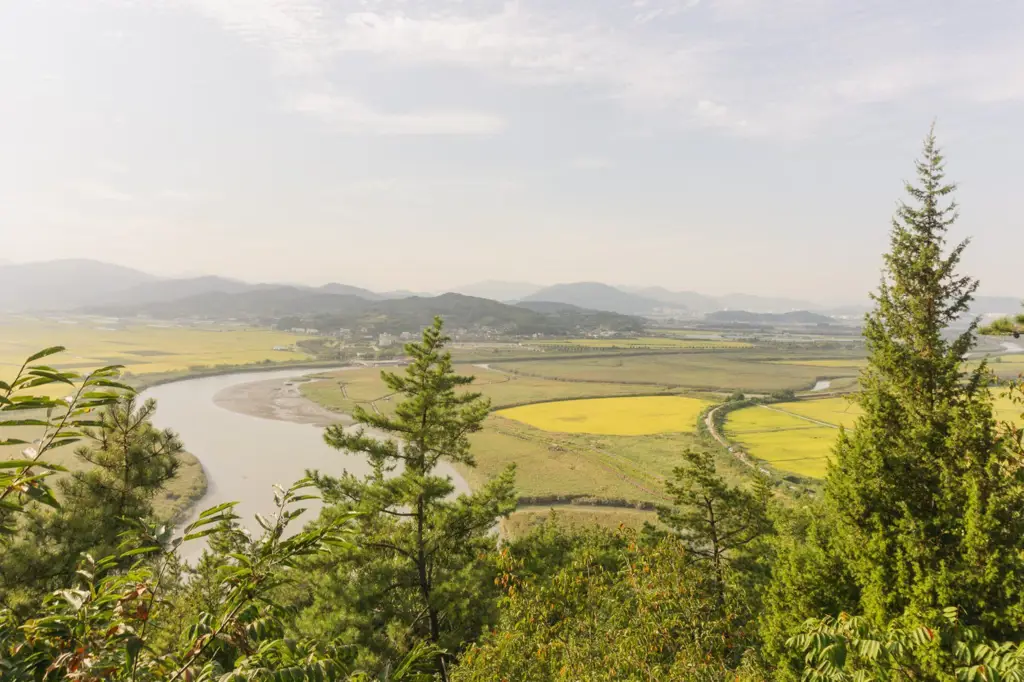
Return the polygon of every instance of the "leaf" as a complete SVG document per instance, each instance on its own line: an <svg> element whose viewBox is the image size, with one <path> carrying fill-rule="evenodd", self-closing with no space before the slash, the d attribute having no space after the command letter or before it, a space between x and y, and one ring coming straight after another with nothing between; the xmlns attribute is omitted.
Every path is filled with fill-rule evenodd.
<svg viewBox="0 0 1024 682"><path fill-rule="evenodd" d="M142 554L157 552L162 549L158 546L147 546L134 549L120 554L120 558L125 558Z"/></svg>
<svg viewBox="0 0 1024 682"><path fill-rule="evenodd" d="M47 464L49 463L30 460L2 460L0 463L0 469L17 468L33 466L45 468L57 471L67 471L67 469L59 465Z"/></svg>
<svg viewBox="0 0 1024 682"><path fill-rule="evenodd" d="M31 426L50 426L49 422L45 420L35 419L14 419L12 420L6 420L0 421L0 427Z"/></svg>
<svg viewBox="0 0 1024 682"><path fill-rule="evenodd" d="M207 509L200 513L199 519L203 519L206 518L222 511L233 507L237 505L238 501L234 501L230 502L226 502L216 506Z"/></svg>
<svg viewBox="0 0 1024 682"><path fill-rule="evenodd" d="M53 346L39 351L28 358L25 362L26 365L42 358L62 352L63 352L67 349L63 346Z"/></svg>

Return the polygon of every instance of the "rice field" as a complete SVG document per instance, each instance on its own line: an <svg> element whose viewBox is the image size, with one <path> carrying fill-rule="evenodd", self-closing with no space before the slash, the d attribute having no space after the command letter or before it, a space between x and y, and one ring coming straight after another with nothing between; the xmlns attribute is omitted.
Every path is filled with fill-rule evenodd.
<svg viewBox="0 0 1024 682"><path fill-rule="evenodd" d="M703 349L708 350L753 348L752 344L738 341L685 338L647 337L638 338L591 338L543 341L537 344L543 346L572 346L601 349Z"/></svg>
<svg viewBox="0 0 1024 682"><path fill-rule="evenodd" d="M861 410L844 398L817 399L750 407L728 413L724 427L724 435L731 442L739 444L752 456L769 463L776 469L821 479L825 475L827 461L840 426L852 429ZM1021 415L1024 405L1015 405L1003 390L994 395L994 413L997 420L1024 425Z"/></svg>
<svg viewBox="0 0 1024 682"><path fill-rule="evenodd" d="M305 337L293 334L262 329L226 327L187 327L137 324L122 326L98 319L78 318L63 322L17 319L0 321L0 378L12 374L25 358L40 349L55 345L63 345L69 350L46 360L59 368L80 371L119 363L131 374L148 374L185 370L197 366L237 365L264 362L294 361L308 359L308 354L294 350L274 350L275 347L290 348Z"/></svg>
<svg viewBox="0 0 1024 682"><path fill-rule="evenodd" d="M548 432L632 436L679 432L696 432L698 418L702 411L712 403L701 399L675 396L655 396L651 397L608 398L565 401L527 405L499 411L498 415Z"/></svg>

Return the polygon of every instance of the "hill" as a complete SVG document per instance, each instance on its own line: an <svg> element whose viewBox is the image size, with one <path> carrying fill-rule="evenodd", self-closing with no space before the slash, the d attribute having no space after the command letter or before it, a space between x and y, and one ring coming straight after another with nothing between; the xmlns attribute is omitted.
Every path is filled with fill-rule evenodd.
<svg viewBox="0 0 1024 682"><path fill-rule="evenodd" d="M680 305L695 313L708 313L721 310L734 309L760 313L777 313L798 310L815 310L819 307L809 301L776 297L769 297L739 293L728 294L723 296L711 296L689 291L671 291L662 287L649 287L645 288L631 288L627 291L668 304Z"/></svg>
<svg viewBox="0 0 1024 682"><path fill-rule="evenodd" d="M592 310L600 310L629 315L647 315L667 307L685 311L685 306L678 304L671 304L624 291L605 284L593 282L560 284L544 288L526 297L524 301L565 303Z"/></svg>
<svg viewBox="0 0 1024 682"><path fill-rule="evenodd" d="M350 295L326 293L294 287L278 287L234 294L219 292L196 295L173 301L163 301L131 306L92 306L82 312L120 317L144 316L161 319L195 318L212 320L245 319L287 327L303 327L327 330L342 328L367 329L367 333L417 331L431 322L436 315L444 316L450 328L487 329L502 333L521 335L539 334L568 335L604 329L614 331L642 331L643 325L640 319L613 313L560 306L551 310L532 310L526 307L509 305L486 299L449 293L434 297L411 297L402 299L370 300Z"/></svg>
<svg viewBox="0 0 1024 682"><path fill-rule="evenodd" d="M488 280L454 288L453 292L475 297L486 298L501 301L516 301L521 300L541 290L543 286L522 282Z"/></svg>
<svg viewBox="0 0 1024 682"><path fill-rule="evenodd" d="M332 282L321 286L316 290L322 293L333 294L351 295L368 300L379 300L387 298L399 297L385 294L379 294L369 290L359 287Z"/></svg>
<svg viewBox="0 0 1024 682"><path fill-rule="evenodd" d="M156 281L157 277L131 268L85 259L70 259L33 263L0 265L0 311L14 312L60 310L75 308L99 301L117 292Z"/></svg>
<svg viewBox="0 0 1024 682"><path fill-rule="evenodd" d="M740 323L786 325L833 324L837 321L827 316L803 310L784 313L758 313L741 310L725 310L707 314L704 318L705 322L726 323Z"/></svg>

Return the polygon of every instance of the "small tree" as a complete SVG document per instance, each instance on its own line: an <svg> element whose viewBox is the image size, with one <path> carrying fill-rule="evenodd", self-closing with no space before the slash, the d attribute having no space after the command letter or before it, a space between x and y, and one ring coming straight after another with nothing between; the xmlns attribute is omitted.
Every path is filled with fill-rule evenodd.
<svg viewBox="0 0 1024 682"><path fill-rule="evenodd" d="M463 390L474 378L455 374L439 317L418 342L406 345L405 352L413 359L404 374L381 372L389 390L402 397L391 416L372 414L358 407L353 415L357 423L389 436L374 438L361 429L352 434L340 426L327 427L324 440L336 449L365 454L373 470L364 480L349 474L336 478L317 476L318 483L332 507L325 510L323 519L338 513L356 512L362 541L320 566L327 578L310 586L315 596L300 619L299 627L305 632L349 633L364 651L368 665L394 658L423 641L453 654L473 639L494 615L493 567L486 557L493 552L496 538L491 532L498 520L515 509L514 467L475 493L452 499L453 482L435 472L441 461L473 467L468 436L480 429L490 404L478 394ZM442 680L447 679L448 657L439 654L436 669Z"/></svg>
<svg viewBox="0 0 1024 682"><path fill-rule="evenodd" d="M767 476L757 475L750 490L728 485L717 473L713 455L707 452L687 451L684 456L688 465L674 469L673 479L666 484L666 490L673 498L674 507L658 509L659 519L679 537L692 555L708 563L712 569L716 591L720 602L725 599L725 569L728 562L737 557L752 543L772 530L772 524L768 516L768 507L771 496L771 485Z"/></svg>
<svg viewBox="0 0 1024 682"><path fill-rule="evenodd" d="M56 509L36 508L25 518L25 527L9 553L1 560L0 595L16 590L26 596L65 586L72 580L80 557L87 552L96 557L111 556L122 543L121 534L138 520L153 521L152 497L176 475L183 446L175 433L156 429L150 421L157 404L151 399L140 406L134 394L128 393L102 409L97 418L79 432L84 442L75 451L76 457L90 467L72 473L57 484L61 506Z"/></svg>

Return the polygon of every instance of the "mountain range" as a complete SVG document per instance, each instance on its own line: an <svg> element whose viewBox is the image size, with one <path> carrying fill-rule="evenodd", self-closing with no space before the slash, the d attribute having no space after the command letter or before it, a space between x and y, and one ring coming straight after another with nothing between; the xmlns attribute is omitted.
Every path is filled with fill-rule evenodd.
<svg viewBox="0 0 1024 682"><path fill-rule="evenodd" d="M316 287L270 283L251 283L215 276L183 278L163 278L131 268L92 260L75 259L23 264L0 263L0 312L95 310L101 309L152 314L161 309L160 304L192 299L198 310L225 310L232 305L245 306L265 295L267 304L317 300L317 295L350 297L365 301L384 301L411 298L425 300L433 295L404 291L378 292L337 282ZM776 314L805 310L835 317L860 318L870 304L830 307L804 300L737 293L715 297L691 291L672 291L662 287L616 287L597 282L564 283L545 287L524 282L486 281L454 288L453 292L471 298L516 303L538 304L558 304L584 310L611 312L629 316L696 318L721 310ZM977 297L971 310L974 315L992 315L1019 312L1021 302L1014 297ZM184 310L181 305L163 307L163 311ZM549 306L542 314L548 314L554 309ZM242 294L254 294L250 300ZM205 297L202 303L194 297Z"/></svg>

